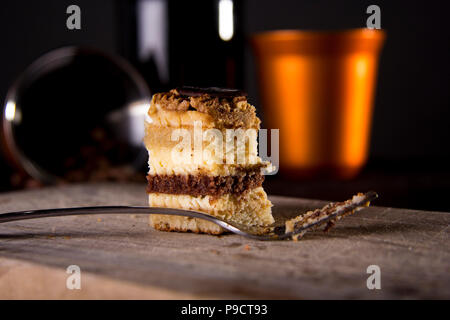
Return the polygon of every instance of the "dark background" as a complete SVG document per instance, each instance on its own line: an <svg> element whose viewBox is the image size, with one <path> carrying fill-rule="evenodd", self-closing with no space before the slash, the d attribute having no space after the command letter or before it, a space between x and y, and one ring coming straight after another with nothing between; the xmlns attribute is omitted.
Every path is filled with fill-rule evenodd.
<svg viewBox="0 0 450 320"><path fill-rule="evenodd" d="M350 181L335 181L326 179L303 181L291 181L284 177L268 177L267 188L270 193L336 200L346 197L355 192L373 188L381 194L379 204L402 207L450 211L450 205L446 200L450 191L450 172L448 168L450 157L449 141L450 137L450 114L449 79L450 75L448 11L444 1L342 1L320 0L311 1L289 0L248 0L240 2L242 13L240 30L244 38L255 32L276 29L339 29L364 27L367 18L366 9L371 3L381 7L381 27L387 31L387 40L381 56L369 163L359 177ZM128 27L123 25L121 11L131 1L81 0L74 1L56 0L30 1L3 1L0 5L0 37L1 41L0 62L0 100L4 101L7 89L24 68L45 52L61 46L79 44L94 46L103 50L128 56L129 52L124 49L124 32ZM259 105L255 68L250 48L246 44L243 63L242 87L248 91L252 104ZM66 7L72 4L80 5L82 12L82 30L71 31L66 28ZM11 190L9 178L12 169L0 158L1 181L0 190ZM171 6L176 8L178 1L172 1ZM135 35L130 34L130 43Z"/></svg>

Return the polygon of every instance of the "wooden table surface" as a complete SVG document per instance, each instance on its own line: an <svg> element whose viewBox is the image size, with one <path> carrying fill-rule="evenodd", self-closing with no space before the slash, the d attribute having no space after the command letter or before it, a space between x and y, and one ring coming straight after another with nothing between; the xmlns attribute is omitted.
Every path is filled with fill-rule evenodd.
<svg viewBox="0 0 450 320"><path fill-rule="evenodd" d="M328 235L318 231L307 234L300 242L286 241L261 242L234 235L212 236L187 233L170 233L155 231L148 226L147 216L129 214L58 217L0 224L0 298L50 299L143 298L179 299L192 298L292 298L296 299L313 298L376 299L405 298L450 298L449 213L372 207L342 220ZM55 207L106 205L146 205L145 185L131 184L90 184L48 188L0 194L0 212ZM274 204L274 215L296 215L307 209L323 206L324 202L296 198L270 197ZM81 268L81 290L69 290L66 286L67 274L66 269L71 264ZM370 264L379 266L381 273L381 289L368 290L366 282L369 275L366 270Z"/></svg>

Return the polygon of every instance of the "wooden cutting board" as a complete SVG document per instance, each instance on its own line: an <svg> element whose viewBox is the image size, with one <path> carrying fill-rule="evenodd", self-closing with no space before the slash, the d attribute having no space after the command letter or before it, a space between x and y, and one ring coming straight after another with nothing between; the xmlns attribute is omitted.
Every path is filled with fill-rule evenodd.
<svg viewBox="0 0 450 320"><path fill-rule="evenodd" d="M235 298L343 298L347 299L414 298L450 298L449 213L372 207L342 220L328 235L318 231L307 234L300 242L286 241L260 242L233 235L214 236L185 233L166 233L153 230L148 226L147 217L142 215L115 215L59 217L0 224L0 298L50 299L61 298L65 299L126 298L136 299ZM91 184L48 188L0 194L0 212L55 207L109 205L146 205L145 186L132 184ZM325 202L295 198L270 197L274 204L274 215L295 215L311 208L321 207ZM69 290L66 286L68 275L65 270L71 264L81 268L81 290ZM367 267L376 264L380 269L381 289L368 290L367 285Z"/></svg>

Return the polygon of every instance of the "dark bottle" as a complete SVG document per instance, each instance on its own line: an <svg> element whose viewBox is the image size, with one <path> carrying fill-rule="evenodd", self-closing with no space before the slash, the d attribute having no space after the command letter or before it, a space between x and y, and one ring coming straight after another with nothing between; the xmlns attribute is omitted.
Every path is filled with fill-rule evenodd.
<svg viewBox="0 0 450 320"><path fill-rule="evenodd" d="M134 1L119 1L120 43L121 54L130 60L137 68L145 78L153 92L164 90L182 85L201 86L214 86L236 88L242 88L244 80L243 72L244 56L244 38L242 30L242 1L222 0L196 1L158 0L136 0Z"/></svg>

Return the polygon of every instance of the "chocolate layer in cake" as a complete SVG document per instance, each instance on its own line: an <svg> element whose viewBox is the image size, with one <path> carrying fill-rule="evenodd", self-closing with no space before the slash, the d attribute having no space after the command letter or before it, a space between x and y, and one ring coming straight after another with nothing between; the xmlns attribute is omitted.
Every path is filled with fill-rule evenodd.
<svg viewBox="0 0 450 320"><path fill-rule="evenodd" d="M217 197L229 193L237 195L242 194L251 189L261 186L264 180L264 176L258 172L254 172L246 175L222 176L212 176L204 174L196 175L148 175L147 193L185 194L195 196L203 196L208 195Z"/></svg>

